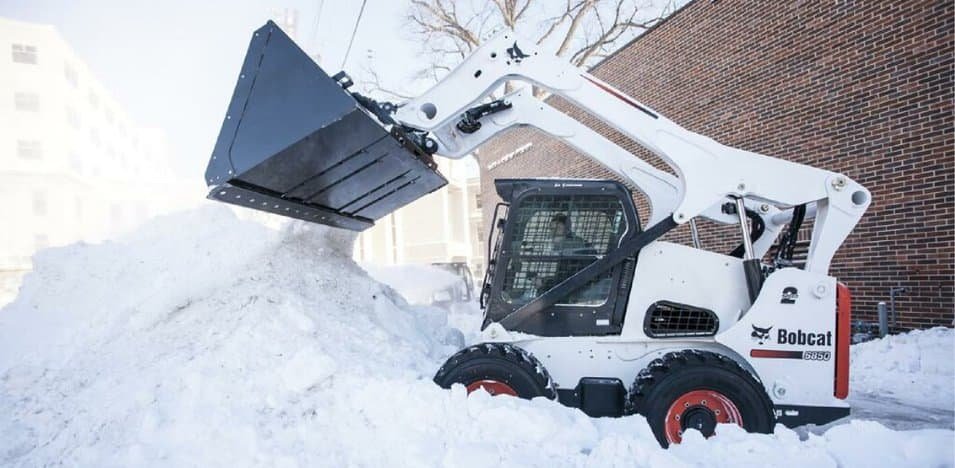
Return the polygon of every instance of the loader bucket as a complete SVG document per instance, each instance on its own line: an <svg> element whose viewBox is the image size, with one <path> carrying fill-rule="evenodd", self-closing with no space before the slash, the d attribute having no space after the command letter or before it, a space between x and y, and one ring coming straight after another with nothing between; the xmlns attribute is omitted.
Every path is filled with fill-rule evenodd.
<svg viewBox="0 0 955 468"><path fill-rule="evenodd" d="M397 126L389 131L298 47L280 28L270 21L253 35L224 121L205 174L207 184L212 187L208 198L303 220L358 231L371 227L376 220L445 185L446 181L437 171L431 156L409 141Z"/></svg>

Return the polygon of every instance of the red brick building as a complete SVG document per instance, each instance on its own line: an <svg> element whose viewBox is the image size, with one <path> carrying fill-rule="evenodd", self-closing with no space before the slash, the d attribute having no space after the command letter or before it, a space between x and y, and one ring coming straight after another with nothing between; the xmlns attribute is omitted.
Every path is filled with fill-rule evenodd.
<svg viewBox="0 0 955 468"><path fill-rule="evenodd" d="M847 283L853 292L855 318L876 321L876 302L889 300L889 288L901 286L907 289L896 301L900 327L953 326L955 274L955 131L953 113L953 65L955 50L955 9L951 0L872 1L864 0L750 1L738 0L695 0L590 71L685 127L726 144L847 174L871 190L874 203L834 259L830 273ZM611 174L562 143L530 129L518 129L483 146L479 154L486 221L496 202L493 178L556 176L612 179ZM552 98L551 104L578 118L636 154L641 154L659 167L666 167L632 142L566 102ZM702 225L704 248L716 250L738 243L738 232ZM689 241L688 228L682 226L670 239Z"/></svg>

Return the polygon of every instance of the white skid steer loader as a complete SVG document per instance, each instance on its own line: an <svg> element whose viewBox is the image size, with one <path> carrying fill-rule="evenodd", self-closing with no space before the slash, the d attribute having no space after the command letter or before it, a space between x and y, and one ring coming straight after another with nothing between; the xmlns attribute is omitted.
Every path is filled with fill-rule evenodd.
<svg viewBox="0 0 955 468"><path fill-rule="evenodd" d="M496 209L481 303L484 310L482 341L451 356L433 378L438 385L528 398L547 397L595 416L644 415L662 446L678 442L689 427L711 436L719 423L735 424L753 432L771 432L777 421L790 426L825 423L847 415L850 327L850 291L828 274L831 258L869 206L870 191L844 175L730 147L685 129L618 90L509 31L497 34L422 96L399 104L381 103L349 90L353 81L343 72L330 77L270 21L254 34L206 174L212 199L359 232L394 210L443 186L447 182L435 169L433 155L460 159L503 130L530 125L575 147L642 192L652 206L641 221L628 187L614 180L498 179L495 187L503 202ZM506 81L522 80L572 102L663 159L677 176L658 169L523 89L495 99L492 95ZM696 217L738 227L741 245L729 254L659 240L665 233L688 222L696 239ZM809 248L803 265L792 258L801 225L813 219Z"/></svg>

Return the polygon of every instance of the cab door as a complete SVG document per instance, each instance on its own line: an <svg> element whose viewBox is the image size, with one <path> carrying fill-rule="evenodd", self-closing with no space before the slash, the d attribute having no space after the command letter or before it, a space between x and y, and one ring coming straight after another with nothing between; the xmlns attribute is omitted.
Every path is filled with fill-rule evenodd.
<svg viewBox="0 0 955 468"><path fill-rule="evenodd" d="M640 228L629 190L614 182L602 181L578 181L568 182L542 181L540 186L523 191L512 200L504 230L484 326L506 316L557 285L591 263L613 251L626 236ZM629 259L575 290L568 291L558 303L522 323L517 331L543 336L607 335L620 333L631 283L635 259Z"/></svg>

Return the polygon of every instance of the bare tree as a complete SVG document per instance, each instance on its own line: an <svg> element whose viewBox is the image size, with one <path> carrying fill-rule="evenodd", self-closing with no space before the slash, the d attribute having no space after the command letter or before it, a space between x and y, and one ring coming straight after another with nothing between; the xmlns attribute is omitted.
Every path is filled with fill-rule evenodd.
<svg viewBox="0 0 955 468"><path fill-rule="evenodd" d="M672 12L674 0L412 0L407 15L409 31L415 40L421 43L423 60L415 78L434 82L459 63L487 39L503 28L516 30L578 66L587 67L607 56L625 41L655 24ZM388 89L373 70L366 70L367 79L364 83L374 90L397 97L404 97L401 93Z"/></svg>

